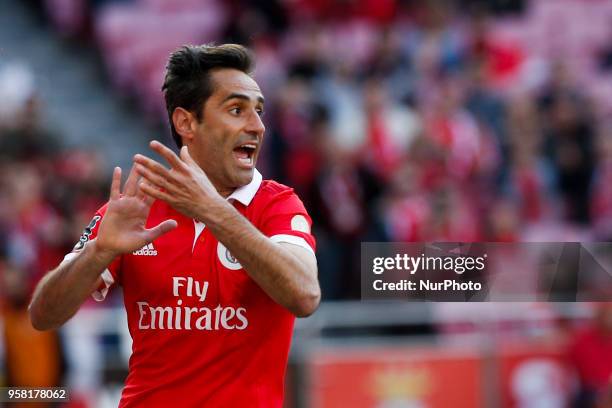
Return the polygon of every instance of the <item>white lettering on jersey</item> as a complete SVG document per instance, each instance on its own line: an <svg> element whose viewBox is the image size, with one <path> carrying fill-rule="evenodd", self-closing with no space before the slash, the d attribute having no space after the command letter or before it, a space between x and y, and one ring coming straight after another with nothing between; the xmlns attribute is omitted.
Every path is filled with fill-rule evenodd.
<svg viewBox="0 0 612 408"><path fill-rule="evenodd" d="M243 307L224 306L219 304L214 308L206 307L195 307L183 306L183 297L195 297L201 302L205 301L209 286L209 281L199 282L192 277L174 276L172 280L172 293L176 300L176 305L151 305L146 301L136 301L139 313L138 329L144 330L244 330L248 327L247 310Z"/></svg>
<svg viewBox="0 0 612 408"><path fill-rule="evenodd" d="M223 306L219 305L214 308L204 307L197 308L193 307L182 306L179 299L178 305L174 307L166 306L155 306L151 305L147 302L137 302L139 313L139 320L138 329L143 330L204 330L208 331L215 330L245 330L248 326L248 320L246 314L246 308L240 307Z"/></svg>
<svg viewBox="0 0 612 408"><path fill-rule="evenodd" d="M182 295L178 292L181 291L185 296L191 297L195 294L199 299L202 303L206 298L209 284L210 283L206 281L202 282L195 281L192 277L173 277L173 296L178 297ZM185 288L182 290L179 288Z"/></svg>
<svg viewBox="0 0 612 408"><path fill-rule="evenodd" d="M158 251L154 248L153 243L149 243L144 246L140 249L135 251L132 253L133 255L146 256L156 256Z"/></svg>

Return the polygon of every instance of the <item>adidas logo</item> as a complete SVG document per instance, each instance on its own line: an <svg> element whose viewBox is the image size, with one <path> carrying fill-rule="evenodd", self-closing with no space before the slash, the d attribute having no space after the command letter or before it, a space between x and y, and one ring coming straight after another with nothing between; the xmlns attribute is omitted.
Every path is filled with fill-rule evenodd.
<svg viewBox="0 0 612 408"><path fill-rule="evenodd" d="M132 254L134 255L147 256L156 256L158 251L154 249L153 243L149 243L138 250L133 252Z"/></svg>

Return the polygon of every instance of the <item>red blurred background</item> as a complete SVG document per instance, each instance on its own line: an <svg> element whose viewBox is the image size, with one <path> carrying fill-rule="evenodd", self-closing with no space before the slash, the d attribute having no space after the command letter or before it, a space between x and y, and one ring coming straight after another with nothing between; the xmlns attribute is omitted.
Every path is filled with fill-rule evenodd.
<svg viewBox="0 0 612 408"><path fill-rule="evenodd" d="M105 201L112 165L129 166L130 158L153 137L171 143L160 89L165 61L172 50L185 43L238 42L252 47L257 59L256 78L266 96L266 147L259 167L263 174L296 188L314 219L324 304L314 316L298 323L287 383L287 407L609 407L612 366L612 313L609 305L580 303L372 304L360 302L359 248L362 241L608 241L612 236L612 0L382 0L277 0L273 1L165 0L0 0L0 280L3 334L0 382L7 386L65 385L74 392L71 406L98 407L116 406L131 348L119 291L101 305L91 302L59 332L37 333L29 326L26 309L34 284L69 251L96 209Z"/></svg>

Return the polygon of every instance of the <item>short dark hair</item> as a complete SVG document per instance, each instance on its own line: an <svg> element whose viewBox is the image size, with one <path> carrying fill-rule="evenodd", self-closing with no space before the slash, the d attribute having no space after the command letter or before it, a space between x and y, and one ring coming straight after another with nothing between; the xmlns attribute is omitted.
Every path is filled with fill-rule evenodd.
<svg viewBox="0 0 612 408"><path fill-rule="evenodd" d="M177 133L172 120L173 112L177 107L181 107L195 114L198 120L202 119L202 109L206 101L213 92L213 85L210 78L210 72L215 69L224 68L237 69L251 76L254 65L254 61L251 53L246 47L236 44L224 44L216 46L212 44L203 45L184 45L171 54L168 61L163 85L161 89L164 94L172 135L179 149L182 145L181 136Z"/></svg>

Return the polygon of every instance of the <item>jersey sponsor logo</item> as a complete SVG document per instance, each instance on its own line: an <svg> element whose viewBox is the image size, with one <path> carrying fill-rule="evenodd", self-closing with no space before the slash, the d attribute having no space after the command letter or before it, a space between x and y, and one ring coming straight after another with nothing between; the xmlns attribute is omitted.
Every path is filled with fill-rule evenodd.
<svg viewBox="0 0 612 408"><path fill-rule="evenodd" d="M217 305L216 307L192 307L182 306L182 301L179 299L176 306L154 306L144 301L137 302L139 313L138 329L143 330L198 330L207 331L230 330L245 330L248 326L248 321L246 312L246 308Z"/></svg>
<svg viewBox="0 0 612 408"><path fill-rule="evenodd" d="M303 215L299 215L299 214L294 216L291 220L291 228L292 230L309 234L310 232L310 227L306 219Z"/></svg>
<svg viewBox="0 0 612 408"><path fill-rule="evenodd" d="M235 330L241 331L247 329L248 325L247 311L245 307L230 306L218 304L214 306L209 304L204 307L210 283L206 281L200 282L190 276L173 276L172 294L176 302L175 304L153 305L146 301L137 301L136 303L139 313L138 330L200 330L204 331ZM183 305L183 299L188 299L187 305Z"/></svg>
<svg viewBox="0 0 612 408"><path fill-rule="evenodd" d="M156 256L158 251L154 248L153 243L149 243L144 246L140 249L135 251L132 253L133 255L146 256Z"/></svg>
<svg viewBox="0 0 612 408"><path fill-rule="evenodd" d="M231 270L238 270L242 268L242 265L238 261L224 245L219 241L217 248L217 253L219 260L223 265L225 267Z"/></svg>
<svg viewBox="0 0 612 408"><path fill-rule="evenodd" d="M78 251L82 249L89 240L93 232L93 230L102 217L98 215L95 215L88 225L84 230L73 250Z"/></svg>

